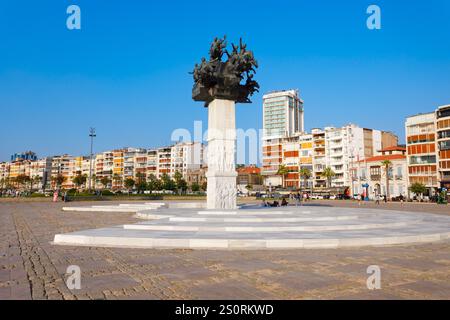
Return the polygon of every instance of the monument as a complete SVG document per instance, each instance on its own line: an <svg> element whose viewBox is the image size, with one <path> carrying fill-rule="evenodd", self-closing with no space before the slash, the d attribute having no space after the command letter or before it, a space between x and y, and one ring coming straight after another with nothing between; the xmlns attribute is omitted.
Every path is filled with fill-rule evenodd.
<svg viewBox="0 0 450 320"><path fill-rule="evenodd" d="M239 45L232 44L232 53L227 52L226 36L222 39L215 38L211 45L209 53L209 62L203 57L200 64L196 64L192 73L195 82L192 92L192 98L196 101L203 101L208 109L208 134L207 139L208 143L207 156L208 170L206 174L207 180L207 209L236 209L236 192L235 147L236 142L235 103L250 103L249 97L259 90L259 85L253 78L258 66L252 51L247 50L241 39ZM222 60L226 54L227 60Z"/></svg>

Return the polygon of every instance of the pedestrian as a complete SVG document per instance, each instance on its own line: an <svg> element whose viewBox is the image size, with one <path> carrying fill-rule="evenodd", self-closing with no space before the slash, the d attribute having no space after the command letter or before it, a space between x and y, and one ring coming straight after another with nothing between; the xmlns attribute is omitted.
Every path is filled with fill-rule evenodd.
<svg viewBox="0 0 450 320"><path fill-rule="evenodd" d="M382 196L384 197L384 202L387 203L387 196L386 195Z"/></svg>
<svg viewBox="0 0 450 320"><path fill-rule="evenodd" d="M295 193L297 194L294 194L295 202L296 202L296 206L301 205L300 196L299 192Z"/></svg>
<svg viewBox="0 0 450 320"><path fill-rule="evenodd" d="M375 195L375 202L378 206L380 203L380 196L377 192Z"/></svg>

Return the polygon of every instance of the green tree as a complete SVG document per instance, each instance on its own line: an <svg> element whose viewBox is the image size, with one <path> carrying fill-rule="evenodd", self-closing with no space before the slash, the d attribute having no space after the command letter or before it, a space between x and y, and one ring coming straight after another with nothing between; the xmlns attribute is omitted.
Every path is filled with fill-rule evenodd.
<svg viewBox="0 0 450 320"><path fill-rule="evenodd" d="M389 160L385 160L380 163L384 166L386 178L386 199L388 202L390 198L389 181L389 175L390 169L392 165L392 162Z"/></svg>
<svg viewBox="0 0 450 320"><path fill-rule="evenodd" d="M137 184L143 182L145 182L146 178L145 174L141 172L137 172L139 173L136 173L136 182Z"/></svg>
<svg viewBox="0 0 450 320"><path fill-rule="evenodd" d="M207 190L207 181L204 181L201 186L201 188L205 193Z"/></svg>
<svg viewBox="0 0 450 320"><path fill-rule="evenodd" d="M102 177L100 180L101 185L102 183L103 189L106 189L111 182L111 180L106 176Z"/></svg>
<svg viewBox="0 0 450 320"><path fill-rule="evenodd" d="M285 165L280 165L278 169L277 174L278 175L282 177L282 186L284 189L285 185L285 178L289 171Z"/></svg>
<svg viewBox="0 0 450 320"><path fill-rule="evenodd" d="M143 193L144 190L148 189L148 186L146 180L146 176L144 173L140 172L139 172L137 173L136 174L136 181L135 186L139 193Z"/></svg>
<svg viewBox="0 0 450 320"><path fill-rule="evenodd" d="M188 186L186 181L183 179L183 175L177 170L174 175L174 179L175 181L176 187L178 190L178 192L183 193L187 190Z"/></svg>
<svg viewBox="0 0 450 320"><path fill-rule="evenodd" d="M11 188L11 178L9 177L4 177L6 178L2 178L2 190L3 188L7 189Z"/></svg>
<svg viewBox="0 0 450 320"><path fill-rule="evenodd" d="M161 190L162 187L161 186L162 183L161 182L154 174L150 174L148 178L147 187L147 189L151 191L151 192L157 190Z"/></svg>
<svg viewBox="0 0 450 320"><path fill-rule="evenodd" d="M85 175L77 174L72 180L72 181L78 189L84 184L85 184L87 180L87 176Z"/></svg>
<svg viewBox="0 0 450 320"><path fill-rule="evenodd" d="M176 189L176 184L174 180L170 178L170 176L165 173L161 176L162 186L162 188L165 190L170 190L172 191Z"/></svg>
<svg viewBox="0 0 450 320"><path fill-rule="evenodd" d="M177 182L183 178L183 175L177 170L174 174L174 178L175 182Z"/></svg>
<svg viewBox="0 0 450 320"><path fill-rule="evenodd" d="M187 182L183 179L182 179L177 182L176 183L178 189L181 190L182 193L185 193L187 191L188 187L188 186Z"/></svg>
<svg viewBox="0 0 450 320"><path fill-rule="evenodd" d="M197 182L193 182L195 183L192 183L191 188L192 192L196 192L200 191L200 186Z"/></svg>
<svg viewBox="0 0 450 320"><path fill-rule="evenodd" d="M125 188L126 188L130 191L131 191L135 184L135 180L131 178L126 178L124 182L124 184Z"/></svg>
<svg viewBox="0 0 450 320"><path fill-rule="evenodd" d="M427 190L426 186L424 184L416 182L417 183L413 183L409 188L409 191L417 195L420 195L421 198L422 196Z"/></svg>
<svg viewBox="0 0 450 320"><path fill-rule="evenodd" d="M302 179L303 177L304 183L304 187L306 190L308 180L311 178L312 174L311 170L310 170L307 168L304 167L300 169L299 174Z"/></svg>
<svg viewBox="0 0 450 320"><path fill-rule="evenodd" d="M328 188L331 188L331 184L332 178L336 176L335 172L330 168L332 167L327 167L323 170L322 174L327 180Z"/></svg>

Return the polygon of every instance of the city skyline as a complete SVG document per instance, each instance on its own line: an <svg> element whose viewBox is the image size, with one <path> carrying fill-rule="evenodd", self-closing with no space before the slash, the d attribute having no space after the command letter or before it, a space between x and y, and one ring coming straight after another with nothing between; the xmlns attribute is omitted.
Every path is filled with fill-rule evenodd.
<svg viewBox="0 0 450 320"><path fill-rule="evenodd" d="M399 136L400 143L405 144L404 120L410 115L431 111L450 102L450 78L449 4L444 1L421 2L412 8L405 2L392 3L377 1L382 11L382 30L367 30L367 2L338 4L326 1L321 4L286 2L274 5L251 2L259 19L243 20L230 16L226 23L217 23L217 17L198 15L195 8L182 2L126 5L115 1L107 7L85 1L77 1L82 13L82 30L69 31L65 26L67 2L56 4L49 1L41 1L35 4L5 3L0 4L0 31L6 50L0 50L0 108L4 115L0 132L3 138L0 147L0 161L7 161L12 153L33 150L40 156L67 153L76 155L89 153L88 127L96 127L99 134L95 142L95 152L128 146L151 147L170 145L170 133L177 128L193 129L193 121L200 120L206 123L206 115L201 104L192 101L190 95L192 79L188 73L200 55L207 56L208 44L214 36L227 35L230 42L237 42L241 36L254 50L260 65L257 76L262 91L254 96L252 105L237 105L237 126L244 129L262 127L262 95L269 91L298 88L304 101L306 130L331 125L339 127L351 122L363 127L392 131ZM231 9L225 7L215 15L228 18ZM205 2L200 7L210 10Z"/></svg>

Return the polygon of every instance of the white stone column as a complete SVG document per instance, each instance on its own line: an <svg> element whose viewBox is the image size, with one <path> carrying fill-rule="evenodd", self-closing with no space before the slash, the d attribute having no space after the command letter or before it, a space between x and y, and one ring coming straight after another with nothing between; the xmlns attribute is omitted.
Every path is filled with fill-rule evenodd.
<svg viewBox="0 0 450 320"><path fill-rule="evenodd" d="M235 101L215 99L208 106L208 136L207 159L208 169L206 174L207 180L207 209L236 209L236 198L237 194L236 179L237 175L235 167L235 152L236 136L235 113Z"/></svg>

